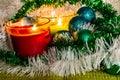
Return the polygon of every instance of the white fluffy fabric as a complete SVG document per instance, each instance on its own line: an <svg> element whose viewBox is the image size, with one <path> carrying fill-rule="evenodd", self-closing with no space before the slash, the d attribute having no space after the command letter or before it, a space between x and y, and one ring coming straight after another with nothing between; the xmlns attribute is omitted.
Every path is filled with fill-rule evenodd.
<svg viewBox="0 0 120 80"><path fill-rule="evenodd" d="M0 0L0 50L11 50L10 46L9 48L8 45L9 47L8 42L8 37L6 36L5 27L4 26L6 22L7 21L14 15L16 14L18 10L22 7L23 3L21 2L19 1L21 0Z"/></svg>
<svg viewBox="0 0 120 80"><path fill-rule="evenodd" d="M17 12L21 7L23 4L24 3L20 2L20 0L0 0L0 24L2 20L3 22L8 20L10 18L17 13Z"/></svg>

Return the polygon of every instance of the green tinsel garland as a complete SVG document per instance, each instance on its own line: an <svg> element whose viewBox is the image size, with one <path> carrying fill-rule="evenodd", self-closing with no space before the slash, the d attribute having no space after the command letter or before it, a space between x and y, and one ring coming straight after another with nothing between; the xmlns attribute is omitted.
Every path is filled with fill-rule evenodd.
<svg viewBox="0 0 120 80"><path fill-rule="evenodd" d="M71 4L76 4L77 2L81 4L84 4L93 8L94 10L99 12L103 17L104 18L97 18L95 22L94 21L95 27L94 27L95 29L93 38L88 45L90 48L90 49L94 50L94 46L96 38L104 37L108 42L110 38L116 38L120 33L120 28L118 27L117 27L120 21L120 14L119 16L115 15L117 14L117 11L114 10L110 4L107 4L102 1L104 0L20 0L26 3L21 7L21 8L16 15L11 18L11 20L15 20L19 18L25 17L27 12L35 9L38 8L44 4L55 4L56 6L60 6L66 3L67 2L69 2ZM2 60L6 60L6 62L16 64L16 65L21 63L23 65L24 62L13 54L13 52L11 55L11 52L5 52L7 51L3 52L5 51L1 52L1 55L6 54L0 58ZM82 49L80 46L81 51L85 51L86 50L85 46L82 46ZM5 56L9 54L12 56ZM76 44L74 47L78 47ZM27 63L27 60L25 60L25 63ZM16 60L16 62L12 62L15 60Z"/></svg>
<svg viewBox="0 0 120 80"><path fill-rule="evenodd" d="M4 61L8 64L11 64L13 66L19 65L26 66L28 65L28 58L26 56L24 59L20 59L17 55L16 57L16 53L11 51L1 51L0 54L0 60Z"/></svg>

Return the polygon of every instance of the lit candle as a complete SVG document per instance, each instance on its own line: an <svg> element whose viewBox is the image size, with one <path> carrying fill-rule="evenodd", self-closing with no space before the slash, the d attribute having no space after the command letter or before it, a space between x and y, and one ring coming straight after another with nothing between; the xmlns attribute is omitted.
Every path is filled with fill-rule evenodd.
<svg viewBox="0 0 120 80"><path fill-rule="evenodd" d="M70 21L72 17L74 17L75 12L71 9L67 9L66 11L65 6L60 7L56 8L55 9L54 5L52 6L43 6L40 10L40 15L41 17L45 17L50 19L50 30L51 34L55 34L57 31L64 30L68 30L69 21Z"/></svg>
<svg viewBox="0 0 120 80"><path fill-rule="evenodd" d="M62 25L62 20L59 16L57 25L60 26Z"/></svg>
<svg viewBox="0 0 120 80"><path fill-rule="evenodd" d="M36 24L32 25L26 25L22 23L21 22L21 21L15 23L12 23L11 21L6 24L6 30L8 34L9 34L12 41L13 48L15 52L16 52L18 56L22 57L29 56L35 56L39 54L40 55L46 50L48 45L50 42L51 38L49 28L49 20L45 18L43 19L42 17L41 20L43 22L39 22L39 23L37 26ZM46 27L45 29L42 27ZM23 23L25 21L22 21Z"/></svg>
<svg viewBox="0 0 120 80"><path fill-rule="evenodd" d="M74 15L69 15L67 16L62 16L58 17L60 16L56 17L55 22L51 22L50 29L51 34L55 34L57 32L61 30L67 30L68 32L69 28L68 30L69 22L73 16Z"/></svg>

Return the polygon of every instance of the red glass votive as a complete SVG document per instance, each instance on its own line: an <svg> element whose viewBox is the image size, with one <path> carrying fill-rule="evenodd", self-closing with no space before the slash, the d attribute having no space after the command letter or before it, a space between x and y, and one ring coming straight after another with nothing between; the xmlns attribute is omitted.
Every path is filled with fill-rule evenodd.
<svg viewBox="0 0 120 80"><path fill-rule="evenodd" d="M19 24L20 22L13 23L10 21L8 22L6 26L6 30L11 39L14 51L16 52L18 56L23 57L29 56L29 57L33 56L40 55L47 49L49 42L50 44L51 38L49 28L49 19L45 18L39 18L41 22L39 22L39 24L35 26L36 25L23 25L23 26Z"/></svg>

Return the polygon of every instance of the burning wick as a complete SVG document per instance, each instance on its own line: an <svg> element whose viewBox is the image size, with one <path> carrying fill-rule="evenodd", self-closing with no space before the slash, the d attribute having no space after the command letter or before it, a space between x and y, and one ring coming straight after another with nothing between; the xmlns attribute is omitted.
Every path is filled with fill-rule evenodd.
<svg viewBox="0 0 120 80"><path fill-rule="evenodd" d="M58 18L58 24L59 26L62 25L62 19L60 18Z"/></svg>
<svg viewBox="0 0 120 80"><path fill-rule="evenodd" d="M36 25L35 23L32 28L33 31L36 31L37 30Z"/></svg>

